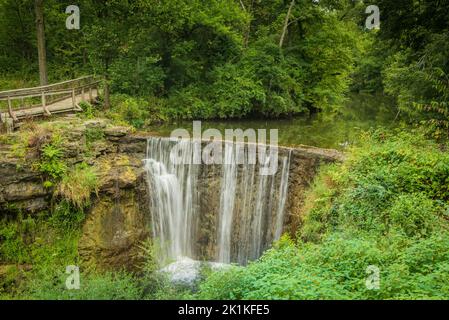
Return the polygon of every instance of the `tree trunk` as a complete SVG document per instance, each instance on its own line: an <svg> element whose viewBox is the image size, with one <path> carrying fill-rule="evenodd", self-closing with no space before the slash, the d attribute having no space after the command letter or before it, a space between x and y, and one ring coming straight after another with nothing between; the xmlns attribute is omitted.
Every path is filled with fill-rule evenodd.
<svg viewBox="0 0 449 320"><path fill-rule="evenodd" d="M243 36L243 47L246 48L248 47L251 30L252 19L249 19L249 20L245 28ZM250 4L246 8L242 0L240 0L240 3L243 11L252 17L252 13L254 5L254 0L252 0Z"/></svg>
<svg viewBox="0 0 449 320"><path fill-rule="evenodd" d="M282 48L284 42L288 27L290 17L292 9L295 3L295 0L292 0L289 7L285 20L281 36L279 44L279 47Z"/></svg>
<svg viewBox="0 0 449 320"><path fill-rule="evenodd" d="M104 96L104 101L103 108L106 110L110 109L110 96L109 77L109 70L110 60L107 56L104 60L104 86L103 92Z"/></svg>
<svg viewBox="0 0 449 320"><path fill-rule="evenodd" d="M105 110L106 110L110 109L110 97L109 80L107 75L105 76L104 85L104 104L103 106Z"/></svg>
<svg viewBox="0 0 449 320"><path fill-rule="evenodd" d="M38 54L39 70L40 80L40 85L43 86L48 84L47 71L45 40L44 16L43 13L43 0L35 0L36 27L37 40Z"/></svg>

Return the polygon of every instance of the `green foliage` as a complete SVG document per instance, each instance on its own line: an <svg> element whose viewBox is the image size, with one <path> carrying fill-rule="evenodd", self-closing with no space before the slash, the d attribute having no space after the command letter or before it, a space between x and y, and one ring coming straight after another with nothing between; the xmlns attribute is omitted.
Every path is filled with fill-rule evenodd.
<svg viewBox="0 0 449 320"><path fill-rule="evenodd" d="M3 218L0 225L0 260L2 263L13 262L22 263L27 262L28 258L28 251L26 245L26 233L31 231L33 224L29 222L33 220L21 219L20 217L17 222L10 222L5 218Z"/></svg>
<svg viewBox="0 0 449 320"><path fill-rule="evenodd" d="M86 128L86 129L84 133L86 138L86 143L88 146L92 144L92 143L96 141L103 140L105 136L102 128L94 127L90 128Z"/></svg>
<svg viewBox="0 0 449 320"><path fill-rule="evenodd" d="M112 119L117 121L122 120L128 124L133 126L137 128L141 128L145 123L145 122L150 115L148 104L144 99L137 99L125 96L114 96L114 99L112 101L112 108L108 115Z"/></svg>
<svg viewBox="0 0 449 320"><path fill-rule="evenodd" d="M111 100L112 108L106 113L106 117L112 119L114 123L121 125L129 125L135 128L141 128L145 126L149 126L150 124L157 123L165 119L162 114L160 102L156 99L151 99L135 98L125 95L113 95Z"/></svg>
<svg viewBox="0 0 449 320"><path fill-rule="evenodd" d="M81 101L80 104L79 104L83 111L84 112L79 115L88 119L92 119L95 117L96 111L95 113L95 109L90 103L83 101Z"/></svg>
<svg viewBox="0 0 449 320"><path fill-rule="evenodd" d="M53 227L57 229L64 230L75 230L79 229L84 221L85 217L85 213L83 209L76 206L69 202L69 199L64 199L56 205L51 215L48 220L48 223Z"/></svg>
<svg viewBox="0 0 449 320"><path fill-rule="evenodd" d="M123 272L109 273L92 273L88 274L84 273L80 274L80 290L68 290L65 286L65 281L67 277L64 270L50 277L46 277L42 279L35 279L30 285L26 297L30 299L49 300L135 300L142 297L141 291L132 275Z"/></svg>
<svg viewBox="0 0 449 320"><path fill-rule="evenodd" d="M126 2L81 0L78 4L83 10L82 31L61 29L66 1L48 0L45 5L45 22L47 34L47 51L50 79L66 79L87 70L104 76L113 94L133 96L116 105L109 115L118 122L122 120L138 128L155 121L180 118L187 119L240 118L254 115L266 117L282 117L315 109L337 110L344 100L355 58L359 51L357 41L362 34L357 28L357 5L341 0L316 3L306 0L297 1L293 9L285 41L280 48L279 39L289 5L288 1L256 2L225 0L177 0L161 1L151 0ZM0 4L3 13L0 17L0 63L4 61L8 68L8 75L14 75L17 69L20 76L37 74L35 55L36 46L33 35L34 19L21 19L24 12L33 12L31 1L5 1ZM88 118L93 116L92 108L87 104L82 104ZM14 49L9 59L10 47L15 45Z"/></svg>
<svg viewBox="0 0 449 320"><path fill-rule="evenodd" d="M57 204L53 214L43 212L37 216L29 216L23 219L21 215L12 219L3 218L0 222L0 263L8 265L16 264L18 268L8 268L7 278L2 278L0 282L0 294L3 298L40 299L62 300L67 299L80 299L84 300L99 299L140 299L144 297L143 288L133 275L123 272L85 272L78 256L78 246L81 227L85 216L83 212L64 200L63 202ZM66 269L69 265L81 266L80 290L69 290L64 286L67 278Z"/></svg>
<svg viewBox="0 0 449 320"><path fill-rule="evenodd" d="M309 198L315 203L308 213L302 235L307 239L315 239L319 234L313 234L312 229L317 231L332 230L340 226L351 227L369 232L383 235L391 231L401 232L411 237L424 237L441 228L449 196L447 180L449 176L449 159L447 153L440 151L437 145L427 140L418 131L413 134L400 132L388 133L379 131L365 136L362 147L354 149L351 156L341 168L331 168L317 183Z"/></svg>
<svg viewBox="0 0 449 320"><path fill-rule="evenodd" d="M52 142L44 145L41 150L41 153L39 161L37 164L37 167L40 172L46 175L51 179L55 181L60 179L64 176L67 171L67 167L63 160L61 159L63 155L63 151L60 145L60 137L54 136Z"/></svg>
<svg viewBox="0 0 449 320"><path fill-rule="evenodd" d="M291 240L284 238L275 249L268 250L256 263L250 263L246 268L236 267L228 271L223 271L213 274L201 287L199 298L206 299L318 299L342 299L351 297L341 284L332 276L332 269L328 270L312 263L304 263L303 259L310 259L311 248L301 250L295 246Z"/></svg>
<svg viewBox="0 0 449 320"><path fill-rule="evenodd" d="M449 47L447 11L449 7L447 2L435 2L430 0L418 1L408 0L391 2L387 0L379 0L378 4L382 11L389 14L382 17L382 25L375 43L378 48L386 48L383 54L375 54L382 62L377 68L382 74L384 90L396 98L404 118L411 122L424 124L435 138L447 138L449 134L448 105L449 87L448 83L449 65L446 53Z"/></svg>
<svg viewBox="0 0 449 320"><path fill-rule="evenodd" d="M72 168L62 179L58 185L57 193L65 200L69 201L77 207L82 209L90 205L91 194L94 193L98 194L98 181L96 172L93 168L85 163L81 163Z"/></svg>

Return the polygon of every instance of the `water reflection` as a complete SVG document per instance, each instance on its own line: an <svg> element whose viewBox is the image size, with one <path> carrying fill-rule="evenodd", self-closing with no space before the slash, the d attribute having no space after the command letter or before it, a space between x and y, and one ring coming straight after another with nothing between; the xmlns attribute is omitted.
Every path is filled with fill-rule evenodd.
<svg viewBox="0 0 449 320"><path fill-rule="evenodd" d="M235 129L239 128L244 130L250 128L257 129L262 128L279 130L279 144L286 146L296 146L302 144L326 148L343 149L356 141L361 131L367 130L378 127L391 127L395 126L399 123L394 120L397 113L397 109L392 99L381 95L357 94L353 94L346 104L338 113L332 114L326 114L322 113L309 116L296 117L287 119L268 120L270 119L213 121L202 121L202 130L213 128L220 130L224 136L224 129ZM162 135L166 136L170 135L171 131L177 128L184 128L191 132L192 130L192 122L184 121L174 123L161 125L151 129Z"/></svg>

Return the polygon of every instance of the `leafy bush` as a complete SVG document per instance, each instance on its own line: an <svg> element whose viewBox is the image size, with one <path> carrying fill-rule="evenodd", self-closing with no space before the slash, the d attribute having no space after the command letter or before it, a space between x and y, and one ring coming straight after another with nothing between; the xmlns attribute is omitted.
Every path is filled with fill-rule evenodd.
<svg viewBox="0 0 449 320"><path fill-rule="evenodd" d="M96 111L95 113L95 108L89 103L85 101L81 101L79 105L83 111L80 116L84 117L88 119L92 119L95 117Z"/></svg>
<svg viewBox="0 0 449 320"><path fill-rule="evenodd" d="M340 168L332 167L326 170L325 176L321 176L312 192L317 199L306 217L302 235L308 239L319 237L318 233L313 236L312 231L334 230L340 226L352 226L358 229L383 234L393 230L401 230L409 236L422 236L427 235L441 226L449 197L448 183L449 175L449 156L434 143L425 139L421 132L407 133L377 131L362 138L363 145L354 149L346 162ZM323 178L331 181L331 188L323 187Z"/></svg>
<svg viewBox="0 0 449 320"><path fill-rule="evenodd" d="M403 50L399 51L388 60L384 68L384 77L385 91L390 94L396 97L401 111L403 111L411 121L418 123L425 124L432 135L437 138L447 138L449 135L449 83L448 79L449 71L449 65L447 58L444 54L449 48L449 40L447 32L439 34L430 34L422 49L417 52L411 49Z"/></svg>
<svg viewBox="0 0 449 320"><path fill-rule="evenodd" d="M102 128L92 127L94 128L86 128L85 134L86 140L87 145L89 145L96 141L98 141L104 139L104 132Z"/></svg>
<svg viewBox="0 0 449 320"><path fill-rule="evenodd" d="M449 299L449 281L446 274L449 269L449 254L446 248L449 243L449 235L446 231L443 235L434 235L427 239L420 241L412 240L399 234L383 239L361 234L335 233L324 237L323 241L318 244L299 242L295 245L291 240L287 245L283 239L283 244L267 251L257 262L251 263L246 267L236 267L230 270L213 273L201 286L201 290L197 297L201 299L429 299ZM369 265L380 269L380 285L378 290L369 290L366 286Z"/></svg>
<svg viewBox="0 0 449 320"><path fill-rule="evenodd" d="M111 118L117 125L130 125L136 128L141 128L154 122L159 122L165 118L161 109L161 102L156 98L136 98L121 94L117 94L112 96L111 102L112 108L106 113L106 117Z"/></svg>

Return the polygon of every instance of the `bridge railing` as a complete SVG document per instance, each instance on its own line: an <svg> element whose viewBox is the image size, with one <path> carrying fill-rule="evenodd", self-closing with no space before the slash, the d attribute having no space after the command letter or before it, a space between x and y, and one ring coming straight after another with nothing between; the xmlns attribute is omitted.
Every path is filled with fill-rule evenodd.
<svg viewBox="0 0 449 320"><path fill-rule="evenodd" d="M2 91L0 93L0 118L3 112L9 115L14 121L18 121L15 112L25 110L42 106L44 115L51 115L51 113L47 107L48 105L65 99L72 98L72 105L73 109L76 109L76 96L82 94L82 100L85 100L85 95L89 95L89 100L92 101L92 90L98 89L101 80L96 79L93 75L88 75L79 78L48 85L36 87ZM2 121L5 119L0 119Z"/></svg>

